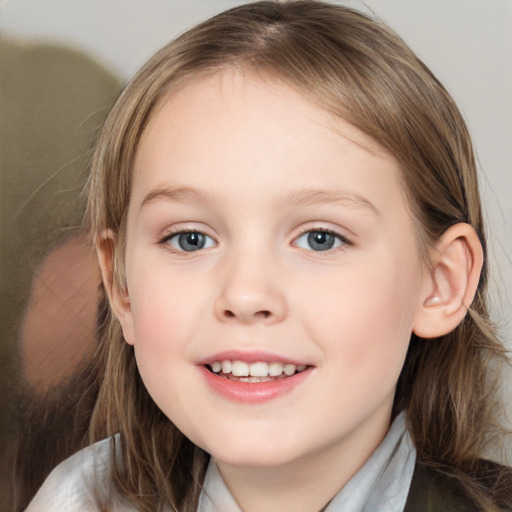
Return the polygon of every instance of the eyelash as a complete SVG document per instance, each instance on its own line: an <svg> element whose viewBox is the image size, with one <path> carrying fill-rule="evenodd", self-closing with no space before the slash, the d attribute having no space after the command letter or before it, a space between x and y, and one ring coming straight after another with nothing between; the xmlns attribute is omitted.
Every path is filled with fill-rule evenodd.
<svg viewBox="0 0 512 512"><path fill-rule="evenodd" d="M329 253L335 250L342 250L347 247L353 246L353 242L345 236L340 234L335 231L325 228L320 227L316 228L307 227L302 229L301 230L298 236L294 237L294 243L306 234L311 233L325 233L330 235L341 242L340 246L332 248L322 251L317 251L311 250L312 252L319 253Z"/></svg>
<svg viewBox="0 0 512 512"><path fill-rule="evenodd" d="M200 229L178 229L168 233L162 238L158 242L158 244L164 246L169 250L174 253L182 255L188 255L192 254L201 250L202 248L195 251L190 251L180 250L173 247L171 245L169 242L175 237L180 235L193 234L198 234L213 240L215 241L211 236L204 231Z"/></svg>
<svg viewBox="0 0 512 512"><path fill-rule="evenodd" d="M311 252L318 253L329 253L335 250L343 249L348 246L352 246L353 244L348 238L332 230L324 228L303 228L300 232L294 239L293 244L297 247L297 241L307 234L318 233L325 233L333 237L341 243L338 246L316 251L311 248ZM170 240L180 235L193 234L198 234L208 238L216 242L213 238L204 231L200 229L178 229L167 234L157 242L158 244L164 246L169 250L180 255L190 255L196 251L200 251L209 247L202 247L194 251L181 250L171 246Z"/></svg>

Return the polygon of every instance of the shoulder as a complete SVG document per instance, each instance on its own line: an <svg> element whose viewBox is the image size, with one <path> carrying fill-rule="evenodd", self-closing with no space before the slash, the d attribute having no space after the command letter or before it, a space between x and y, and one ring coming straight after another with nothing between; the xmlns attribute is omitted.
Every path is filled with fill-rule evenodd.
<svg viewBox="0 0 512 512"><path fill-rule="evenodd" d="M79 512L95 512L99 510L95 503L95 496L104 489L108 489L108 484L110 468L110 458L112 437L94 444L78 452L57 466L47 478L25 512ZM103 489L98 489L98 483L102 484Z"/></svg>
<svg viewBox="0 0 512 512"><path fill-rule="evenodd" d="M441 512L453 510L464 512L480 512L470 497L460 480L451 475L436 469L418 459L413 476L404 512ZM474 468L467 473L468 480L477 483L487 496L492 499L494 503L504 511L512 511L512 469L487 460L479 460Z"/></svg>

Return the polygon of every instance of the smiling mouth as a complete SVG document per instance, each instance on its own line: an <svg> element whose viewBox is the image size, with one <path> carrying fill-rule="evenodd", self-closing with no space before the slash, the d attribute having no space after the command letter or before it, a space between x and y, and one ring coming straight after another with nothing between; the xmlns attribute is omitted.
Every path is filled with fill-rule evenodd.
<svg viewBox="0 0 512 512"><path fill-rule="evenodd" d="M300 373L306 369L307 365L297 365L289 363L285 364L278 362L263 362L247 363L243 361L235 360L224 360L220 361L215 361L205 367L212 373L226 379L250 383L268 382L280 379L285 379L294 375Z"/></svg>

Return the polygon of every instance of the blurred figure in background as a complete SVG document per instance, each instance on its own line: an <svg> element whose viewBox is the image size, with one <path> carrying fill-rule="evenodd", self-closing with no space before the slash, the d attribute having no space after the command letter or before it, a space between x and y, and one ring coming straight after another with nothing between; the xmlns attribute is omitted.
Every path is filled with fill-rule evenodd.
<svg viewBox="0 0 512 512"><path fill-rule="evenodd" d="M93 256L80 227L83 210L81 191L87 175L89 155L96 133L120 88L120 80L85 54L71 49L50 45L23 44L0 38L0 234L0 301L0 385L4 391L0 396L0 419L2 496L8 496L13 483L12 464L14 439L18 438L21 449L17 456L15 487L22 505L28 500L55 462L64 458L80 443L80 427L73 424L73 401L80 397L70 397L70 407L49 408L79 365L87 361L96 346L99 276Z"/></svg>

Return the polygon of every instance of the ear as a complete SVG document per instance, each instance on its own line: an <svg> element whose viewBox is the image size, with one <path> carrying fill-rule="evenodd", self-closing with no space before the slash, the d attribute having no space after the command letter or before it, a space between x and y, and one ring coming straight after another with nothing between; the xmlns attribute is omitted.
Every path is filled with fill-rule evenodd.
<svg viewBox="0 0 512 512"><path fill-rule="evenodd" d="M110 305L122 328L124 337L128 344L134 345L134 336L133 321L129 296L126 288L121 288L115 276L115 253L116 235L110 230L106 230L99 240L97 247L97 253L103 281L104 285L106 289Z"/></svg>
<svg viewBox="0 0 512 512"><path fill-rule="evenodd" d="M413 327L413 332L418 336L424 338L433 338L445 335L455 329L465 316L472 302L477 289L483 264L483 250L477 234L469 224L459 223L449 228L442 236L433 251L432 259L432 269L425 279L420 300Z"/></svg>

